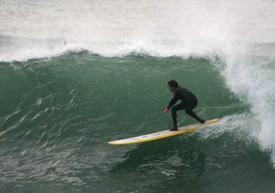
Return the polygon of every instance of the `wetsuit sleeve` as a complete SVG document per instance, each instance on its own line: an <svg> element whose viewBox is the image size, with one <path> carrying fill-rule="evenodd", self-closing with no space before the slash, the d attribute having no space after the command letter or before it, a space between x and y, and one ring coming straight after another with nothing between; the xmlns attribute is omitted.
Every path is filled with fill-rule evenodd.
<svg viewBox="0 0 275 193"><path fill-rule="evenodd" d="M176 92L173 97L170 101L167 107L169 109L177 102L179 98L178 97Z"/></svg>

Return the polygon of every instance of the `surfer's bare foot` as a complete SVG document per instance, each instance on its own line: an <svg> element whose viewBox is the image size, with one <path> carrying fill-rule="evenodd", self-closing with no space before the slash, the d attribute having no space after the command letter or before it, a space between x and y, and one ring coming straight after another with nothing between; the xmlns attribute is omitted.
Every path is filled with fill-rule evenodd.
<svg viewBox="0 0 275 193"><path fill-rule="evenodd" d="M172 131L177 131L179 129L176 127L174 127L168 130Z"/></svg>

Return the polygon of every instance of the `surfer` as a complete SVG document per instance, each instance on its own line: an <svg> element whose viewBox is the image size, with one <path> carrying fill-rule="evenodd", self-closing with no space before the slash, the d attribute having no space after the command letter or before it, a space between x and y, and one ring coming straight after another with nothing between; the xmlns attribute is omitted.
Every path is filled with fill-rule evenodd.
<svg viewBox="0 0 275 193"><path fill-rule="evenodd" d="M205 123L205 120L202 119L192 110L197 106L198 102L198 101L196 97L192 92L185 88L179 86L179 84L174 80L172 80L168 82L168 87L171 93L173 93L174 96L173 97L170 101L168 105L169 106L165 106L162 111L165 113L169 111L170 107L171 108L171 112L173 123L173 127L169 130L174 131L178 130L177 123L177 111L181 110L185 110L185 111L188 115L192 117L201 123ZM176 105L175 105L178 100L179 100L181 101L182 102Z"/></svg>

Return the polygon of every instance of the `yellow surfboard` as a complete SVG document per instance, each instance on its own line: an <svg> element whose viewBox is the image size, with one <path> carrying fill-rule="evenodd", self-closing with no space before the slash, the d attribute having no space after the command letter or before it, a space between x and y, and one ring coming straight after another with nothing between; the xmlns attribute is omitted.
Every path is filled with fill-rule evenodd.
<svg viewBox="0 0 275 193"><path fill-rule="evenodd" d="M194 124L182 127L181 127L176 131L171 131L167 130L153 133L139 136L135 137L117 140L113 141L109 141L108 144L117 145L122 145L135 144L153 141L162 139L179 135L190 133L217 123L220 119L214 119L206 121L204 124L197 123L199 124Z"/></svg>

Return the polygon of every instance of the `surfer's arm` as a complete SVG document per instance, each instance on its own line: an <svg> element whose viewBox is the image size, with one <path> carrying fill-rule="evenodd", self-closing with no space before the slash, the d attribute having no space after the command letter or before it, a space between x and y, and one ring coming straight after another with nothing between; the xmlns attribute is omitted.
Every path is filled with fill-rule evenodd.
<svg viewBox="0 0 275 193"><path fill-rule="evenodd" d="M175 93L173 97L170 101L167 107L169 110L174 104L175 106L175 104L178 100L177 94Z"/></svg>

